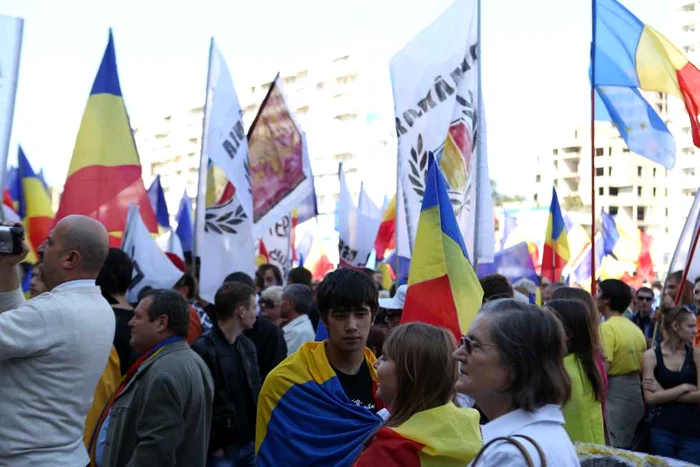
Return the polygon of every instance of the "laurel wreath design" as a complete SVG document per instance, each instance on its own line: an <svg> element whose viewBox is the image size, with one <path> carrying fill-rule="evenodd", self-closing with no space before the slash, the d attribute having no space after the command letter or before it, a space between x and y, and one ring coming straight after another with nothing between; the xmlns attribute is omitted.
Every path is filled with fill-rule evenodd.
<svg viewBox="0 0 700 467"><path fill-rule="evenodd" d="M408 175L413 191L422 199L425 193L425 181L427 169L428 152L424 147L422 133L418 133L416 145L411 147L409 160L408 160L411 171ZM470 183L469 181L466 188L463 192L448 188L448 193L451 204L457 216L461 214L464 209L468 210L471 204L470 193ZM466 99L458 94L456 98L457 103L462 107L461 112L471 123L471 129L475 128L476 124L477 114L474 110L473 102L474 98L473 91L468 91L469 97ZM473 147L476 145L476 131L475 133ZM453 123L460 120L461 118L454 121Z"/></svg>
<svg viewBox="0 0 700 467"><path fill-rule="evenodd" d="M237 234L236 226L240 225L248 217L240 204L235 211L226 212L220 215L212 211L219 210L223 207L233 202L233 198L222 205L220 205L209 208L205 214L205 232L213 231L218 234L228 233L231 234Z"/></svg>

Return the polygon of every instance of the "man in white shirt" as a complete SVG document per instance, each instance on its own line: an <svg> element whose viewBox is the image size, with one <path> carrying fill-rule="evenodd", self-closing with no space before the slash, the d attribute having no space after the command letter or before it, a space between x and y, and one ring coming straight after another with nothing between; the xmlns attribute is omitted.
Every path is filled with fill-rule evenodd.
<svg viewBox="0 0 700 467"><path fill-rule="evenodd" d="M316 338L313 326L308 316L313 304L313 296L312 291L308 286L300 284L293 284L285 287L282 297L282 302L281 317L287 321L282 330L287 345L288 355L293 354L300 346L306 342L312 341Z"/></svg>
<svg viewBox="0 0 700 467"><path fill-rule="evenodd" d="M26 242L21 255L0 255L0 421L0 466L53 465L84 467L90 461L82 440L86 415L91 404L95 387L105 367L111 350L115 329L114 313L94 282L108 254L108 235L101 223L85 216L73 215L60 220L40 247L43 259L42 277L48 291L26 302L21 291L15 267L28 253Z"/></svg>

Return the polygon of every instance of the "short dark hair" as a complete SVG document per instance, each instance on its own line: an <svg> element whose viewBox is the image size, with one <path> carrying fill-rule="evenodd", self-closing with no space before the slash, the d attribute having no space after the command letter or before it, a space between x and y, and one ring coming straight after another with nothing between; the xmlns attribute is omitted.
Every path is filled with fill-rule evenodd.
<svg viewBox="0 0 700 467"><path fill-rule="evenodd" d="M96 278L96 285L100 287L103 294L114 295L122 295L126 293L132 281L133 269L134 265L130 257L123 250L116 248L110 248L104 263Z"/></svg>
<svg viewBox="0 0 700 467"><path fill-rule="evenodd" d="M378 290L372 278L361 272L345 268L341 268L327 274L317 287L317 304L321 316L327 316L331 309L336 310L344 310L357 309L363 306L368 306L373 314L378 310Z"/></svg>
<svg viewBox="0 0 700 467"><path fill-rule="evenodd" d="M652 298L655 296L654 292L651 288L647 287L640 287L636 292L636 296L638 296L640 292L645 292L651 294Z"/></svg>
<svg viewBox="0 0 700 467"><path fill-rule="evenodd" d="M148 310L149 321L153 321L161 315L168 317L168 329L176 336L186 337L189 330L189 306L183 297L173 290L161 289L152 289L147 292L143 298L144 299L152 298L153 300Z"/></svg>
<svg viewBox="0 0 700 467"><path fill-rule="evenodd" d="M193 276L189 272L185 272L178 282L172 287L175 289L182 289L180 288L188 287L187 299L191 300L194 298L195 286L195 281Z"/></svg>
<svg viewBox="0 0 700 467"><path fill-rule="evenodd" d="M312 273L307 269L303 267L298 267L291 270L288 275L288 284L300 284L305 285L310 287L313 279Z"/></svg>
<svg viewBox="0 0 700 467"><path fill-rule="evenodd" d="M250 276L243 272L238 271L228 275L224 280L224 284L229 283L241 283L255 290L256 284Z"/></svg>
<svg viewBox="0 0 700 467"><path fill-rule="evenodd" d="M235 310L241 305L247 307L249 306L253 296L256 295L255 290L242 282L226 282L218 289L215 295L215 313L218 321L226 320L231 318Z"/></svg>
<svg viewBox="0 0 700 467"><path fill-rule="evenodd" d="M484 303L491 300L506 298L514 298L514 292L510 281L504 276L500 274L493 274L484 276L479 280L484 293L483 298Z"/></svg>
<svg viewBox="0 0 700 467"><path fill-rule="evenodd" d="M283 285L283 280L282 275L280 269L276 266L272 264L267 263L259 266L258 270L264 278L264 273L268 270L272 270L276 281L278 285Z"/></svg>
<svg viewBox="0 0 700 467"><path fill-rule="evenodd" d="M621 313L624 313L631 303L632 296L630 287L622 281L617 279L607 279L599 283L602 299L609 299L609 306L611 310Z"/></svg>
<svg viewBox="0 0 700 467"><path fill-rule="evenodd" d="M313 294L311 288L302 284L291 284L285 288L282 295L282 299L290 299L294 304L295 311L298 313L308 315L312 309L313 303Z"/></svg>
<svg viewBox="0 0 700 467"><path fill-rule="evenodd" d="M488 317L491 340L496 345L501 363L508 368L513 376L512 382L506 390L512 397L515 408L531 412L547 404L565 405L571 395L571 381L563 365L563 360L566 354L566 338L562 324L551 312L531 304L524 303L514 299L493 300L483 305L479 313Z"/></svg>

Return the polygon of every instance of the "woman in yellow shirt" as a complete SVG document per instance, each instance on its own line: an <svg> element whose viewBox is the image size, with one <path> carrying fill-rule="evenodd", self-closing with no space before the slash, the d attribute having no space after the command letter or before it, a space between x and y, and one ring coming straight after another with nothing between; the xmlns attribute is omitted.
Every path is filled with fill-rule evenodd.
<svg viewBox="0 0 700 467"><path fill-rule="evenodd" d="M589 315L584 305L578 301L570 300L552 300L547 305L559 318L563 325L567 336L568 355L564 359L564 365L572 383L571 398L563 408L565 422L564 427L572 441L586 442L605 445L605 435L601 403L603 399L603 378L595 360L594 340L590 333Z"/></svg>

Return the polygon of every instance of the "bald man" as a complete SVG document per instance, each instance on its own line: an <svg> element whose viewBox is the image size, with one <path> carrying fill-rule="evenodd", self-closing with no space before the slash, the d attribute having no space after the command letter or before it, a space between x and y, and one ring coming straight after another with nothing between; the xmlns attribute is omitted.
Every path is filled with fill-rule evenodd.
<svg viewBox="0 0 700 467"><path fill-rule="evenodd" d="M108 253L108 235L102 224L91 218L75 215L60 219L39 249L43 257L42 272L47 292L28 301L23 298L15 267L29 251L26 242L21 255L0 255L0 421L0 466L46 465L85 466L90 462L83 440L84 423L96 385L107 363L115 330L114 313L94 282Z"/></svg>

